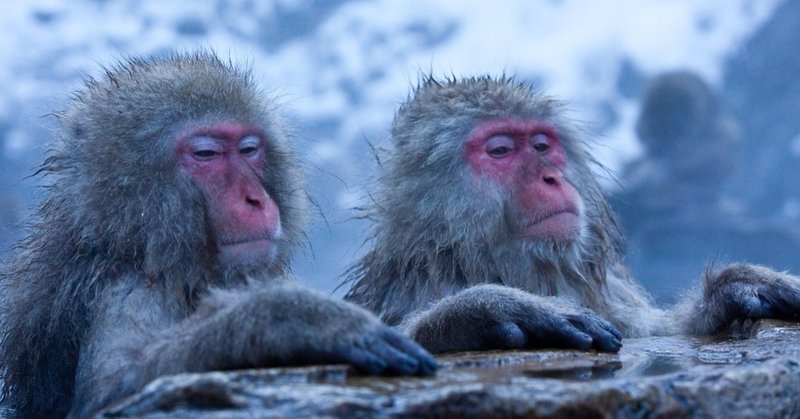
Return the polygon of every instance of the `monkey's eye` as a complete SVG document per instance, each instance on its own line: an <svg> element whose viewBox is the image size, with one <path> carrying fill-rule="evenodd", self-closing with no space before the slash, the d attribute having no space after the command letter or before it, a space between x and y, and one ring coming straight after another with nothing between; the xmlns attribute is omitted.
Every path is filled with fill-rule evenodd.
<svg viewBox="0 0 800 419"><path fill-rule="evenodd" d="M248 156L252 156L256 154L259 150L261 143L261 139L257 136L253 135L249 135L242 138L239 142L239 152L243 155Z"/></svg>
<svg viewBox="0 0 800 419"><path fill-rule="evenodd" d="M505 157L514 151L515 147L515 143L513 139L505 135L496 135L489 138L485 145L486 152L490 157L497 158L501 158Z"/></svg>
<svg viewBox="0 0 800 419"><path fill-rule="evenodd" d="M190 138L188 144L192 157L198 160L208 160L213 159L222 154L223 150L222 146L217 141L210 137L204 136L198 136Z"/></svg>
<svg viewBox="0 0 800 419"><path fill-rule="evenodd" d="M531 142L535 151L542 153L546 152L550 148L549 137L544 134L536 134L531 137Z"/></svg>
<svg viewBox="0 0 800 419"><path fill-rule="evenodd" d="M219 154L219 153L213 150L210 150L207 149L203 150L197 150L193 152L194 156L200 159L209 159Z"/></svg>

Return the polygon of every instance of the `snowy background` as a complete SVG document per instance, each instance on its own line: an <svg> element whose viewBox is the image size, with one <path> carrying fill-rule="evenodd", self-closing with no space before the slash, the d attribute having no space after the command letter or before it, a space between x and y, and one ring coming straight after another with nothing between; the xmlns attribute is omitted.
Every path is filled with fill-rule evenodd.
<svg viewBox="0 0 800 419"><path fill-rule="evenodd" d="M321 207L309 230L310 244L299 253L295 271L301 279L320 289L333 291L348 263L363 252L364 225L354 220L351 208L362 202L368 177L375 167L366 142L384 143L393 114L421 73L432 72L437 75L511 74L536 82L571 105L572 115L594 134L601 161L615 173L642 152L633 128L638 111L639 87L643 80L667 70L690 69L718 88L723 82L725 61L769 19L781 0L650 0L644 1L608 0L589 2L575 0L435 1L326 1L322 0L144 1L31 0L2 2L0 6L0 254L21 234L15 226L28 215L38 199L34 180L24 178L41 159L56 122L45 114L64 108L70 93L80 87L81 74L98 75L100 68L126 56L161 54L171 51L210 48L235 61L251 65L257 78L280 98L308 168L312 192ZM603 182L612 192L617 184L606 175Z"/></svg>

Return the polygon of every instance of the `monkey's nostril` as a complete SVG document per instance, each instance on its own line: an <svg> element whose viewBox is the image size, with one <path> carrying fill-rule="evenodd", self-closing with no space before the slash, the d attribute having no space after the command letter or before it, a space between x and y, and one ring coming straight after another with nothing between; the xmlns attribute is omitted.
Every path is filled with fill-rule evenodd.
<svg viewBox="0 0 800 419"><path fill-rule="evenodd" d="M246 197L246 203L254 207L261 208L262 206L262 202L261 200L248 197Z"/></svg>
<svg viewBox="0 0 800 419"><path fill-rule="evenodd" d="M543 177L544 182L549 185L556 185L558 184L558 180L553 176L547 176Z"/></svg>

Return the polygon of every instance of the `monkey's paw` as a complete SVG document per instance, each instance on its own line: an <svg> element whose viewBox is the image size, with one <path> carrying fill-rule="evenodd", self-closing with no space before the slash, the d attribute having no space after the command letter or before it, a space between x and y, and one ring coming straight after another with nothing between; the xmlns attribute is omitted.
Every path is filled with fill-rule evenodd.
<svg viewBox="0 0 800 419"><path fill-rule="evenodd" d="M382 323L375 322L359 332L352 332L340 337L340 341L334 346L330 354L336 361L349 363L364 373L372 375L431 375L437 370L437 363L431 355L414 341Z"/></svg>
<svg viewBox="0 0 800 419"><path fill-rule="evenodd" d="M785 273L777 272L762 266L742 264L735 264L714 275L708 275L706 286L706 292L711 306L721 307L727 320L772 318L791 319L800 319L800 278Z"/></svg>
<svg viewBox="0 0 800 419"><path fill-rule="evenodd" d="M417 317L409 328L413 337L432 352L445 352L494 349L539 348L565 348L585 350L592 349L605 352L618 352L621 347L621 334L615 327L592 311L555 297L540 297L512 288L494 285L481 285L463 291L442 301L426 312Z"/></svg>
<svg viewBox="0 0 800 419"><path fill-rule="evenodd" d="M260 291L263 298L254 299L258 307L271 306L269 313L281 313L275 316L267 316L268 320L262 328L270 331L266 336L269 340L265 347L270 358L278 364L317 364L348 363L365 374L414 375L429 375L434 373L437 367L435 359L418 344L394 329L386 325L370 312L353 304L296 285L293 281L273 282Z"/></svg>

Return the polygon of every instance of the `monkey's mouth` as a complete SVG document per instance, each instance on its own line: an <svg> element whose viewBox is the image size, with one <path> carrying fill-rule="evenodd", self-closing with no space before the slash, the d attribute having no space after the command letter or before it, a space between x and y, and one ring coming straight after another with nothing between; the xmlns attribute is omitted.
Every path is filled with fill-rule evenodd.
<svg viewBox="0 0 800 419"><path fill-rule="evenodd" d="M220 262L225 265L236 264L248 264L256 262L262 263L266 262L270 262L274 259L276 252L275 240L271 237L267 236L257 236L255 237L247 237L221 241L218 245Z"/></svg>
<svg viewBox="0 0 800 419"><path fill-rule="evenodd" d="M580 234L580 213L576 208L568 207L535 215L528 221L522 225L522 234L527 237L535 239L541 239L546 238L558 240L572 240Z"/></svg>
<svg viewBox="0 0 800 419"><path fill-rule="evenodd" d="M249 243L253 243L261 241L266 241L271 242L273 238L266 236L260 236L240 238L227 240L224 240L219 243L220 247L232 246L241 245L245 245Z"/></svg>
<svg viewBox="0 0 800 419"><path fill-rule="evenodd" d="M526 224L526 227L531 227L544 222L552 218L561 216L563 215L568 217L571 216L578 217L579 215L577 209L569 207L571 208L567 208L556 210L539 215L532 220Z"/></svg>

